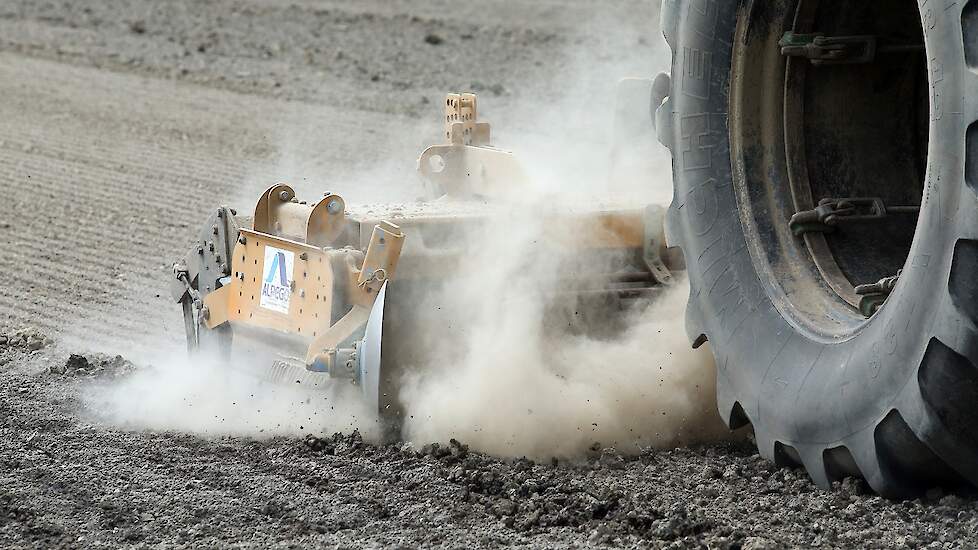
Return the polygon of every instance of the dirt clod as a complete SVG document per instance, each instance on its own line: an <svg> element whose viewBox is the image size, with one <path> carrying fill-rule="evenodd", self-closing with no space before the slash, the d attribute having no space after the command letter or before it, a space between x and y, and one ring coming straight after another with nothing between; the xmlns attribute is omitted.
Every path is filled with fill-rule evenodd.
<svg viewBox="0 0 978 550"><path fill-rule="evenodd" d="M64 365L64 372L70 370L72 371L87 370L91 365L85 356L77 354L71 354Z"/></svg>
<svg viewBox="0 0 978 550"><path fill-rule="evenodd" d="M439 34L430 33L425 35L424 40L426 44L433 45L439 45L443 44L445 40Z"/></svg>
<svg viewBox="0 0 978 550"><path fill-rule="evenodd" d="M5 347L25 349L29 351L38 351L50 345L54 341L35 327L24 327L19 329L4 331L0 331L0 348Z"/></svg>
<svg viewBox="0 0 978 550"><path fill-rule="evenodd" d="M145 34L147 29L144 21L140 20L136 20L129 23L129 27L130 31L134 34L140 35Z"/></svg>
<svg viewBox="0 0 978 550"><path fill-rule="evenodd" d="M309 434L304 438L304 442L307 447L313 451L327 455L331 455L335 453L335 447L329 439L315 436L316 435Z"/></svg>
<svg viewBox="0 0 978 550"><path fill-rule="evenodd" d="M120 355L111 356L100 354L83 355L79 354L71 354L63 364L50 366L51 374L75 376L100 377L120 377L132 373L137 367Z"/></svg>

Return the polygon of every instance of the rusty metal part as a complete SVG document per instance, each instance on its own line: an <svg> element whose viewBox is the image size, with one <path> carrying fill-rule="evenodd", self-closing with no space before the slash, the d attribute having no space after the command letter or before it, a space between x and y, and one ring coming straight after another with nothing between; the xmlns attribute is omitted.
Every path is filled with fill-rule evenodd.
<svg viewBox="0 0 978 550"><path fill-rule="evenodd" d="M802 59L789 56L785 64L785 75L783 97L784 104L781 124L784 134L785 152L784 167L793 206L796 212L813 209L815 200L812 194L807 158L806 135L803 122L805 115L805 89L810 65ZM817 232L802 232L805 245L821 277L832 290L847 303L858 308L859 298L855 293L852 285L833 257L823 233ZM810 24L809 19L813 17L811 4L800 5L796 24Z"/></svg>
<svg viewBox="0 0 978 550"><path fill-rule="evenodd" d="M794 235L799 236L814 232L823 233L832 232L839 224L864 222L878 220L885 218L891 213L918 214L920 206L886 206L881 198L875 197L871 198L856 197L852 198L828 198L820 200L816 208L795 213L788 223Z"/></svg>
<svg viewBox="0 0 978 550"><path fill-rule="evenodd" d="M875 57L876 53L876 37L868 35L854 36L825 36L821 34L798 34L788 30L783 36L779 43L782 55L807 58L815 65L855 64L872 62Z"/></svg>
<svg viewBox="0 0 978 550"><path fill-rule="evenodd" d="M882 143L926 143L926 135L916 139L907 135L898 140L883 135L903 132L886 124L851 123L851 112L870 113L888 103L873 95L872 79L886 79L904 59L885 59L877 55L922 50L922 46L897 44L881 38L876 41L874 65L858 68L848 67L820 68L805 57L776 55L792 38L775 29L768 40L781 42L777 49L767 45L766 53L754 52L749 59L765 59L768 72L781 65L785 75L768 78L772 73L755 73L736 80L751 85L744 88L748 101L755 101L750 87L761 81L767 85L764 103L772 107L763 116L751 115L754 120L765 120L771 136L783 131L784 172L790 188L789 235L803 237L803 243L821 279L837 296L857 311L862 298L855 293L853 281L876 279L878 272L867 277L868 266L879 263L867 259L893 255L894 242L883 242L880 236L888 228L905 223L880 214L913 213L916 207L874 205L871 199L856 199L860 204L823 207L830 201L819 201L817 197L876 196L887 202L909 204L918 200L911 196L900 196L907 186L904 181L917 170L907 168L905 160L914 156L878 145ZM817 2L800 2L794 17L792 35L799 44L818 35L813 29L819 24ZM849 151L859 162L847 163L844 170L830 160L842 143L874 144ZM800 293L799 282L807 279L806 270L797 264L782 267L782 273L798 270L793 276L794 296L817 296L818 287ZM902 92L894 98L893 105L913 105L913 84L897 88ZM879 221L844 234L832 235L839 224ZM880 114L879 120L914 120L915 116L885 111ZM824 318L824 304L812 299L809 308L818 318ZM923 59L907 58L907 69L899 74L912 74L912 66L923 65ZM780 162L765 161L757 166L774 165L768 174L781 172ZM839 103L849 106L844 114L830 115ZM879 142L862 138L878 127ZM891 29L879 36L897 36ZM854 44L846 55L859 52ZM874 166L874 170L861 170L862 166ZM921 99L921 105L926 105L926 93ZM780 90L783 104L777 105ZM776 223L783 224L783 216Z"/></svg>
<svg viewBox="0 0 978 550"><path fill-rule="evenodd" d="M855 292L861 297L859 305L859 309L864 316L871 317L882 305L893 291L902 274L902 270L899 270L895 276L886 277L881 279L875 283L859 285L855 287Z"/></svg>
<svg viewBox="0 0 978 550"><path fill-rule="evenodd" d="M832 65L870 63L875 60L878 54L924 53L924 44L880 44L877 36L871 35L837 36L826 36L820 33L804 34L786 31L779 42L782 55L790 57L801 57L809 59L813 65Z"/></svg>

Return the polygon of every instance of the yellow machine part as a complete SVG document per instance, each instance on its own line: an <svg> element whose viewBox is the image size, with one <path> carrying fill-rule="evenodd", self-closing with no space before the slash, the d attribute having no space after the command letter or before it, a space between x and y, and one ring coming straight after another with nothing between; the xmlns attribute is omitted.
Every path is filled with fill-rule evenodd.
<svg viewBox="0 0 978 550"><path fill-rule="evenodd" d="M299 337L291 340L306 349L289 351L297 361L303 353L305 364L296 368L336 374L334 367L355 363L364 331L379 293L401 264L401 277L410 285L448 278L472 251L472 233L506 230L493 221L520 212L520 196L528 184L521 165L511 153L492 147L490 124L478 120L477 100L472 94L450 94L445 103L445 143L428 148L419 159L418 170L435 194L426 202L390 205L366 205L362 213L350 212L340 195L327 194L312 204L298 199L289 184L275 184L259 197L250 229L239 229L237 242L225 243L230 265L215 256L221 278L201 292L200 323L209 330L228 324L268 330ZM606 204L584 197L581 204L532 212L543 222L544 233L540 251L545 254L549 244L580 251L582 257L607 258L610 252L628 260L631 272L609 274L608 287L585 290L630 291L643 285L668 284L670 275L660 256L665 252L661 212L627 203ZM184 281L189 289L193 271L184 270Z"/></svg>
<svg viewBox="0 0 978 550"><path fill-rule="evenodd" d="M405 236L396 225L381 221L374 228L365 253L350 247L337 249L317 247L252 230L242 229L233 253L231 282L204 297L204 318L207 328L212 329L227 322L236 323L293 334L311 339L307 359L311 361L318 353L334 348L361 327L383 283L395 275Z"/></svg>
<svg viewBox="0 0 978 550"><path fill-rule="evenodd" d="M225 322L246 322L251 325L307 336L314 338L330 325L335 279L330 254L319 248L249 230L242 230L240 239L234 250L232 265L232 281L217 291L208 294L204 301L207 310L206 321L208 328L213 328ZM293 260L288 306L285 312L262 306L262 293L267 269L264 262L266 247L291 253Z"/></svg>

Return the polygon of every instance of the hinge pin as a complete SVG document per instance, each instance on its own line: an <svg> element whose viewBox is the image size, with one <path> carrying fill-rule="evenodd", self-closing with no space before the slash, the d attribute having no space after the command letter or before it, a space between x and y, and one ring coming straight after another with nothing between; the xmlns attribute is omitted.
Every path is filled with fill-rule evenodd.
<svg viewBox="0 0 978 550"><path fill-rule="evenodd" d="M861 313L866 317L871 317L882 305L894 289L899 279L902 274L902 270L898 270L897 275L883 278L876 283L859 285L855 287L855 293L861 296L859 306Z"/></svg>
<svg viewBox="0 0 978 550"><path fill-rule="evenodd" d="M839 224L870 221L877 221L886 217L890 214L915 214L919 213L920 206L886 206L881 198L871 198L858 197L854 198L827 198L820 200L816 208L795 213L789 221L789 227L795 236L802 236L808 233L831 233Z"/></svg>
<svg viewBox="0 0 978 550"><path fill-rule="evenodd" d="M779 41L782 55L790 57L803 57L809 59L813 65L860 64L873 62L878 54L891 54L923 52L926 48L921 44L894 44L878 45L878 38L873 35L835 36L826 36L820 33L808 34L798 34L788 30Z"/></svg>

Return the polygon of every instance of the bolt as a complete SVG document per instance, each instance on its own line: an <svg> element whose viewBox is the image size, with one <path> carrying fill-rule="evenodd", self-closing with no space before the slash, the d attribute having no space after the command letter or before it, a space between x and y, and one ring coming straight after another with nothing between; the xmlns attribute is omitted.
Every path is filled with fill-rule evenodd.
<svg viewBox="0 0 978 550"><path fill-rule="evenodd" d="M352 371L354 368L354 363L352 360L348 360L345 364L347 370Z"/></svg>
<svg viewBox="0 0 978 550"><path fill-rule="evenodd" d="M223 263L222 262L222 258L220 254L216 254L215 257L215 262L219 264Z"/></svg>
<svg viewBox="0 0 978 550"><path fill-rule="evenodd" d="M197 254L203 255L204 249L202 245L198 243L196 246L196 248Z"/></svg>
<svg viewBox="0 0 978 550"><path fill-rule="evenodd" d="M237 213L236 209L232 208L231 207L230 212L234 217L235 215L236 217Z"/></svg>
<svg viewBox="0 0 978 550"><path fill-rule="evenodd" d="M284 190L279 193L279 198L282 202L286 202L290 200L292 197L288 190Z"/></svg>
<svg viewBox="0 0 978 550"><path fill-rule="evenodd" d="M212 234L217 235L218 235L218 227L219 226L215 225L213 226L212 227Z"/></svg>
<svg viewBox="0 0 978 550"><path fill-rule="evenodd" d="M217 215L219 218L223 218L224 217L224 213L223 209L218 209L217 214Z"/></svg>
<svg viewBox="0 0 978 550"><path fill-rule="evenodd" d="M213 252L215 250L215 246L213 242L208 242L208 247L209 251Z"/></svg>
<svg viewBox="0 0 978 550"><path fill-rule="evenodd" d="M299 294L300 298L304 298L305 297L305 293L304 289L300 289Z"/></svg>
<svg viewBox="0 0 978 550"><path fill-rule="evenodd" d="M307 260L308 258L308 254L305 252L304 252L299 255L300 260Z"/></svg>
<svg viewBox="0 0 978 550"><path fill-rule="evenodd" d="M209 308L205 306L201 310L201 316L204 320L208 320L210 317L210 313Z"/></svg>
<svg viewBox="0 0 978 550"><path fill-rule="evenodd" d="M244 245L247 243L247 239L244 235L240 235L238 238L238 242L243 245Z"/></svg>
<svg viewBox="0 0 978 550"><path fill-rule="evenodd" d="M244 272L239 272L238 274L238 278L242 281L244 281L245 276Z"/></svg>
<svg viewBox="0 0 978 550"><path fill-rule="evenodd" d="M328 214L337 214L341 213L343 209L341 203L337 200L333 199L328 202L326 207Z"/></svg>

